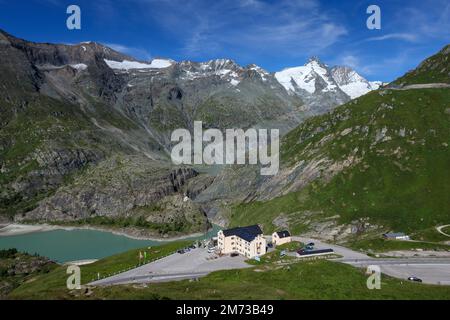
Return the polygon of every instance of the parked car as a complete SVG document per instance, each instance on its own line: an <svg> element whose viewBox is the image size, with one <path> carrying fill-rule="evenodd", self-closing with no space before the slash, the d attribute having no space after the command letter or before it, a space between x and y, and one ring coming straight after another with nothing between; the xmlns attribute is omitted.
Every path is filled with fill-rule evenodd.
<svg viewBox="0 0 450 320"><path fill-rule="evenodd" d="M208 251L206 252L210 253L214 253L215 251L215 249L213 248L208 248Z"/></svg>
<svg viewBox="0 0 450 320"><path fill-rule="evenodd" d="M233 257L237 257L240 255L237 253L231 253L230 256Z"/></svg>
<svg viewBox="0 0 450 320"><path fill-rule="evenodd" d="M186 252L183 250L178 250L177 252L180 254L184 254Z"/></svg>
<svg viewBox="0 0 450 320"><path fill-rule="evenodd" d="M312 247L316 246L315 245L315 243L311 242L312 243L308 243L307 246Z"/></svg>
<svg viewBox="0 0 450 320"><path fill-rule="evenodd" d="M267 246L269 248L273 248L273 244L272 243L268 243Z"/></svg>
<svg viewBox="0 0 450 320"><path fill-rule="evenodd" d="M410 281L422 283L422 279L419 278L414 276L409 276L411 277L408 277L409 282Z"/></svg>

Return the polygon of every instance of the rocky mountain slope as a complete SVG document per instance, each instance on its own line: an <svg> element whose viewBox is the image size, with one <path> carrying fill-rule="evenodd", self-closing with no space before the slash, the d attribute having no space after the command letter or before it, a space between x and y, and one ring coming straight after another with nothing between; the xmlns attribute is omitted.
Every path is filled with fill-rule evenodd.
<svg viewBox="0 0 450 320"><path fill-rule="evenodd" d="M398 231L419 233L440 224L448 223L450 216L449 182L450 178L450 88L441 85L398 89L395 84L406 80L409 85L423 84L424 79L450 84L448 71L449 61L449 45L435 56L425 61L416 69L387 87L370 93L346 104L327 114L309 119L288 134L282 143L282 160L283 166L279 175L258 184L258 191L253 194L252 201L237 206L228 212L229 221L236 225L259 221L269 230L279 227L285 227L334 240L345 239L356 235L363 236L375 232Z"/></svg>
<svg viewBox="0 0 450 320"><path fill-rule="evenodd" d="M279 77L255 65L243 67L228 59L219 59L206 62L176 61L165 59L155 59L149 62L140 61L97 43L91 42L74 45L61 45L27 42L0 30L0 219L26 221L93 221L98 217L148 226L158 234L165 234L168 229L176 233L203 231L209 224L204 214L215 208L214 201L192 201L198 199L222 198L214 193L221 181L227 180L227 170L201 173L197 169L172 166L170 162L170 133L177 128L193 129L193 121L203 121L205 128L246 128L255 126L279 129L284 135L311 115L320 114L350 100L351 96L365 91L348 91L346 86L365 86L369 89L370 84L351 70L343 68L326 69L326 75L316 67L311 73L317 91L289 90ZM171 223L180 226L174 229L166 226ZM180 214L180 208L186 208L186 214Z"/></svg>

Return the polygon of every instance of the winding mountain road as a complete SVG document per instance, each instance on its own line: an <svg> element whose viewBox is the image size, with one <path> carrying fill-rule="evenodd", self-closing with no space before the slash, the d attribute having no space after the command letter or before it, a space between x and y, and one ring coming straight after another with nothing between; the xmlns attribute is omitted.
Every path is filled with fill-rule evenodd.
<svg viewBox="0 0 450 320"><path fill-rule="evenodd" d="M436 227L436 230L443 235L444 235L450 238L450 235L442 231L444 228L449 227L450 227L450 225L442 225L444 226L440 226Z"/></svg>
<svg viewBox="0 0 450 320"><path fill-rule="evenodd" d="M437 89L446 88L450 88L450 84L444 83L430 83L426 84L415 84L407 85L400 87L388 87L390 86L381 89L399 90L401 91L406 90L425 89L434 89L439 88Z"/></svg>

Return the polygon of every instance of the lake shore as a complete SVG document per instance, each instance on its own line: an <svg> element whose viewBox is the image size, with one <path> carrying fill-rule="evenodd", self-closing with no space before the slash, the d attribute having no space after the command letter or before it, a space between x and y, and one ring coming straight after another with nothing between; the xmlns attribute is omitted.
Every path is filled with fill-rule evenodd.
<svg viewBox="0 0 450 320"><path fill-rule="evenodd" d="M119 230L110 228L105 228L94 226L66 226L43 224L36 224L32 225L24 224L11 223L9 224L0 224L0 237L6 237L39 232L45 232L57 230L73 231L74 230L91 230L110 233L136 240L145 240L163 242L175 241L201 237L205 233L197 233L173 237L156 237L139 234L142 231L135 229L123 229ZM211 228L208 232L212 230Z"/></svg>

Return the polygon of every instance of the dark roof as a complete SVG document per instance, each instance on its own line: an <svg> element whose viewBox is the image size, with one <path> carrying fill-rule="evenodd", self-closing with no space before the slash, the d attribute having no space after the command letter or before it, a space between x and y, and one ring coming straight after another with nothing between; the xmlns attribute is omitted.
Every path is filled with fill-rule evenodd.
<svg viewBox="0 0 450 320"><path fill-rule="evenodd" d="M263 233L261 229L258 225L254 225L250 226L244 227L239 227L226 230L223 230L224 236L226 237L233 236L237 236L249 242L253 241L258 235L262 235Z"/></svg>
<svg viewBox="0 0 450 320"><path fill-rule="evenodd" d="M323 249L321 250L303 251L298 251L297 253L301 256L305 256L318 254L333 253L334 253L334 250L332 249Z"/></svg>
<svg viewBox="0 0 450 320"><path fill-rule="evenodd" d="M386 237L388 238L401 237L403 237L407 235L403 233L386 233L382 235Z"/></svg>
<svg viewBox="0 0 450 320"><path fill-rule="evenodd" d="M289 232L289 231L284 230L284 231L277 232L279 238L284 238L289 237L291 236Z"/></svg>

